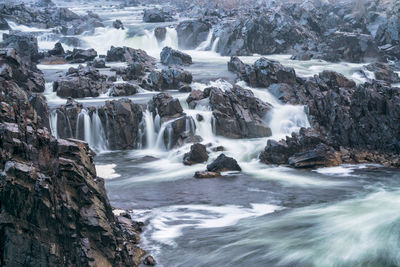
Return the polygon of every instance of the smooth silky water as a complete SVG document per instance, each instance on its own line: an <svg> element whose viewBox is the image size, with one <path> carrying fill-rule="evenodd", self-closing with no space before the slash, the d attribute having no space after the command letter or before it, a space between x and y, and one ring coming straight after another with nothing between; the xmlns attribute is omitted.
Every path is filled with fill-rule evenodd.
<svg viewBox="0 0 400 267"><path fill-rule="evenodd" d="M214 135L212 112L204 108L190 110L185 101L189 93L170 92L180 100L186 114L194 117L200 113L205 119L201 122L195 121L196 133L203 138L203 143L224 147L226 155L234 157L243 169L242 173L227 173L221 178L200 180L193 178L194 172L206 169L206 164L187 166L182 165L183 154L189 151L190 144L170 150L160 137L163 131L168 130L168 125L162 125L148 112L144 113L144 136L147 146L137 150L125 151L108 151L105 134L96 112L90 117L84 110L79 116L79 127L83 127L83 137L96 152L96 168L99 176L105 178L108 197L116 208L130 210L135 219L147 222L140 244L155 257L160 266L400 266L399 240L400 218L397 211L400 207L400 172L377 165L348 165L311 171L272 166L259 163L258 156L265 146L269 138L234 140ZM118 9L108 3L103 5L74 7L73 11L83 15L90 9L104 18L106 27L79 36L83 48L93 48L100 54L105 54L111 45L144 49L149 54L159 59L159 53L164 46L178 47L177 36L174 27L178 22L166 23L144 24L141 18L144 7ZM193 89L202 90L208 86L216 86L226 91L232 86L226 81L235 82L235 76L226 70L229 57L222 57L215 51L218 41L210 32L207 39L197 49L184 51L192 56L194 64L186 68L194 74ZM271 104L273 109L264 119L272 129L271 139L279 140L303 127L308 127L309 123L303 107L281 104L266 88L251 88L239 81L240 86L250 89L259 98ZM318 60L304 61L294 61L287 55L269 55L268 58L280 61L283 65L293 67L298 75L308 77L325 70L335 70L360 83L366 80L358 74L363 64L338 63L334 64ZM59 65L39 65L46 77L46 97L51 110L67 102L52 92L52 82L60 75L76 64ZM33 32L38 36L40 49L51 49L60 37L51 32L10 23L12 29ZM99 106L107 100L117 99L105 93L99 97L78 99L85 106ZM147 103L155 93L144 90L129 98L136 103ZM158 26L167 26L167 39L159 44L154 36L154 29ZM50 123L53 134L57 136L57 113L51 112ZM117 18L123 21L126 30L116 30L110 25ZM239 57L246 63L252 64L259 56ZM209 162L213 160L222 152L211 152ZM109 66L122 66L126 63L108 63Z"/></svg>

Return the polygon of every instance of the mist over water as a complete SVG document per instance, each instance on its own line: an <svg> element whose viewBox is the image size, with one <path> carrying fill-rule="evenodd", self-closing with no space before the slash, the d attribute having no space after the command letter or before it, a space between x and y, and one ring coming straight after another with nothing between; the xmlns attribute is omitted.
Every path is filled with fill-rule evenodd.
<svg viewBox="0 0 400 267"><path fill-rule="evenodd" d="M93 113L83 108L78 117L75 135L86 141L97 152L96 167L98 176L105 179L108 196L114 207L131 210L134 219L144 221L147 225L142 236L141 245L154 255L160 266L400 266L400 215L396 212L400 207L400 172L373 165L348 165L311 171L266 165L259 162L258 157L269 139L278 141L305 127L311 126L304 106L284 104L266 88L253 88L242 82L237 83L241 86L252 91L255 96L273 107L264 119L272 131L272 137L234 140L216 135L212 112L206 107L189 108L186 102L189 93L170 91L171 95L180 100L184 113L194 119L194 126L188 119L185 131L193 131L204 139L201 143L224 147L226 155L235 158L243 169L241 173L225 173L220 179L198 180L193 178L193 173L206 169L206 163L189 166L182 165L183 155L190 150L190 143L174 149L169 141L165 142L164 134L171 130L171 121L161 123L159 118L146 109L143 113L143 127L142 138L147 142L137 150L121 151L109 151L106 132L96 109ZM80 48L93 48L101 55L105 55L111 46L121 47L126 46L144 50L159 61L160 53L163 47L179 48L175 22L148 24L142 22L143 6L117 9L111 5L94 4L90 3L71 8L75 13L84 14L91 9L105 19L106 27L79 35ZM203 90L208 87L213 86L230 91L236 77L226 69L229 58L216 53L219 40L211 29L206 40L195 49L182 51L192 56L193 64L185 68L193 74L192 89ZM299 76L310 77L324 70L337 71L359 83L365 82L366 78L359 73L365 64L346 63L331 63L321 60L298 61L290 59L290 55L265 55L269 59L277 60L284 66L293 67ZM51 110L67 102L58 96L52 91L52 83L57 76L78 64L62 64L58 65L39 65L46 78L46 90L44 94ZM51 31L10 23L11 29L37 33L40 49L51 49L60 37ZM110 96L106 93L98 97L77 99L84 107L103 105L105 101L120 98ZM146 103L157 93L143 90L128 98L137 103ZM158 26L166 26L166 40L158 43L153 30ZM51 131L57 138L57 112L52 112L50 118ZM125 30L117 30L110 25L116 18L124 22ZM253 63L260 55L239 57L245 63ZM210 152L207 164L216 159L221 152ZM125 66L126 63L106 63L110 67ZM202 115L203 121L195 120L198 114ZM72 51L73 47L62 44Z"/></svg>

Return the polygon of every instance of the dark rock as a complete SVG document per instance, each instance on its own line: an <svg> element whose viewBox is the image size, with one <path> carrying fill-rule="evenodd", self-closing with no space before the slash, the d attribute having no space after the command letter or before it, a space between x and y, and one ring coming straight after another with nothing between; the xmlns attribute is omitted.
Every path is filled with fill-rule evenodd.
<svg viewBox="0 0 400 267"><path fill-rule="evenodd" d="M185 165L192 165L194 164L206 162L208 159L208 154L205 146L201 144L197 143L193 145L192 145L189 152L184 155L183 161Z"/></svg>
<svg viewBox="0 0 400 267"><path fill-rule="evenodd" d="M119 83L115 84L111 87L109 95L112 96L116 97L119 96L130 96L135 94L138 92L139 88L137 85L135 85L127 83Z"/></svg>
<svg viewBox="0 0 400 267"><path fill-rule="evenodd" d="M400 78L398 74L394 71L393 67L387 64L383 63L373 63L366 66L366 69L373 72L376 80L384 81L390 83L398 83L400 82Z"/></svg>
<svg viewBox="0 0 400 267"><path fill-rule="evenodd" d="M111 62L127 62L128 64L141 63L145 66L150 66L155 64L155 59L148 55L147 54L144 50L139 49L135 49L128 47L117 47L111 46L111 50L107 51L106 61Z"/></svg>
<svg viewBox="0 0 400 267"><path fill-rule="evenodd" d="M183 85L179 88L179 92L186 93L191 92L192 90L191 86L186 84L181 84Z"/></svg>
<svg viewBox="0 0 400 267"><path fill-rule="evenodd" d="M151 71L147 78L143 82L142 87L153 90L159 90L178 89L184 86L186 86L192 82L192 75L191 73L180 68L172 67L168 67L167 69L163 69L161 72L157 71Z"/></svg>
<svg viewBox="0 0 400 267"><path fill-rule="evenodd" d="M236 160L230 157L225 156L225 154L220 154L217 159L212 162L211 164L207 165L207 170L210 172L217 172L236 171L241 171L241 167L238 164Z"/></svg>
<svg viewBox="0 0 400 267"><path fill-rule="evenodd" d="M53 56L64 56L65 54L64 48L63 47L61 43L59 42L57 42L54 46L54 48L48 51L49 54Z"/></svg>
<svg viewBox="0 0 400 267"><path fill-rule="evenodd" d="M204 117L200 114L196 114L196 120L200 122L204 120Z"/></svg>
<svg viewBox="0 0 400 267"><path fill-rule="evenodd" d="M183 110L181 105L178 99L175 99L167 93L160 93L156 95L155 95L149 103L148 106L149 110L155 115L155 114L159 114L159 116L163 118L166 117L169 119L179 117L183 115Z"/></svg>
<svg viewBox="0 0 400 267"><path fill-rule="evenodd" d="M296 168L313 168L323 166L336 166L341 164L342 162L341 158L336 151L332 148L324 144L318 144L315 148L309 151L298 153L295 154L288 159L288 163L292 166Z"/></svg>
<svg viewBox="0 0 400 267"><path fill-rule="evenodd" d="M166 37L166 33L167 31L165 27L157 27L156 29L155 27L154 34L158 42L162 42L164 41Z"/></svg>
<svg viewBox="0 0 400 267"><path fill-rule="evenodd" d="M206 40L210 29L211 29L211 25L209 23L200 21L184 21L180 23L176 28L178 36L178 43L180 48L185 49L193 49L197 47L202 42Z"/></svg>
<svg viewBox="0 0 400 267"><path fill-rule="evenodd" d="M89 62L88 65L89 66L91 66L95 68L107 68L105 61L102 59L94 59L93 62Z"/></svg>
<svg viewBox="0 0 400 267"><path fill-rule="evenodd" d="M156 262L152 256L148 256L143 260L143 264L146 265L151 266L155 266L156 264Z"/></svg>
<svg viewBox="0 0 400 267"><path fill-rule="evenodd" d="M93 49L88 49L86 50L73 48L75 49L71 52L67 53L67 54L65 57L66 60L71 63L82 63L94 60L97 56L97 52Z"/></svg>
<svg viewBox="0 0 400 267"><path fill-rule="evenodd" d="M28 33L24 33L16 31L10 31L9 35L5 33L3 35L3 41L1 45L4 47L14 48L21 58L25 61L27 61L26 65L30 65L30 62L37 62L40 57L39 55L37 38L32 34Z"/></svg>
<svg viewBox="0 0 400 267"><path fill-rule="evenodd" d="M170 13L160 9L155 8L153 9L146 9L144 10L143 21L149 23L161 22L172 21L173 19L171 14Z"/></svg>
<svg viewBox="0 0 400 267"><path fill-rule="evenodd" d="M175 50L169 47L164 47L160 53L161 63L165 65L188 65L192 64L192 59L190 55L184 53L177 50Z"/></svg>
<svg viewBox="0 0 400 267"><path fill-rule="evenodd" d="M0 30L9 30L10 28L10 27L7 21L1 16L0 17Z"/></svg>
<svg viewBox="0 0 400 267"><path fill-rule="evenodd" d="M122 22L118 19L113 22L113 27L117 29L121 29L124 30L124 26Z"/></svg>

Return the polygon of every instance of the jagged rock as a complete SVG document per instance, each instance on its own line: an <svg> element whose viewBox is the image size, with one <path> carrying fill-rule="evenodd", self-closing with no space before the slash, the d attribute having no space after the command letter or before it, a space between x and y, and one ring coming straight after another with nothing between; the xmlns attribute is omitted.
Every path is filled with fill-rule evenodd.
<svg viewBox="0 0 400 267"><path fill-rule="evenodd" d="M215 172L220 173L218 172L237 171L241 171L241 167L238 164L236 160L230 157L225 156L223 153L218 156L216 160L214 160L211 164L207 165L207 171L211 172Z"/></svg>
<svg viewBox="0 0 400 267"><path fill-rule="evenodd" d="M156 29L155 27L154 34L158 42L163 42L166 38L166 33L167 31L165 27L157 27Z"/></svg>
<svg viewBox="0 0 400 267"><path fill-rule="evenodd" d="M160 53L161 63L165 65L188 65L192 64L192 60L191 56L185 53L173 49L169 47L164 47Z"/></svg>
<svg viewBox="0 0 400 267"><path fill-rule="evenodd" d="M198 21L192 20L194 21L186 21L180 22L176 28L178 37L178 43L180 48L185 49L193 49L197 47L200 43L206 40L210 29L211 29L211 25L206 22Z"/></svg>
<svg viewBox="0 0 400 267"><path fill-rule="evenodd" d="M294 69L282 66L279 62L263 58L258 59L252 66L243 63L236 57L231 57L231 59L228 63L228 70L235 72L238 76L240 78L247 82L252 86L257 87L268 87L273 84L277 83L296 84L296 75Z"/></svg>
<svg viewBox="0 0 400 267"><path fill-rule="evenodd" d="M63 47L61 43L59 42L57 42L54 46L54 48L48 51L49 54L53 56L64 56L65 54L64 48Z"/></svg>
<svg viewBox="0 0 400 267"><path fill-rule="evenodd" d="M122 22L120 22L122 21L118 19L113 22L113 27L117 29L121 29L124 30L124 26Z"/></svg>
<svg viewBox="0 0 400 267"><path fill-rule="evenodd" d="M119 96L129 96L133 95L137 93L139 89L139 86L127 83L118 83L116 84L115 84L111 87L109 95L112 96L116 97Z"/></svg>
<svg viewBox="0 0 400 267"><path fill-rule="evenodd" d="M292 166L296 168L313 168L323 166L336 166L342 163L341 157L336 153L334 149L324 144L318 144L315 148L309 151L298 153L295 154L288 159L288 163Z"/></svg>
<svg viewBox="0 0 400 267"><path fill-rule="evenodd" d="M0 196L1 208L0 212L1 252L0 264L6 266L45 266L76 265L137 266L146 253L137 247L139 240L137 233L133 228L119 223L113 214L104 187L104 180L97 177L93 161L94 154L86 143L76 140L55 139L49 132L43 118L49 116L40 95L35 95L17 84L12 73L7 76L0 75L0 105L2 109L0 116L1 145L0 150L0 169L3 170L0 175ZM13 72L15 63L23 66L16 56L6 53L1 53L0 60L3 68Z"/></svg>
<svg viewBox="0 0 400 267"><path fill-rule="evenodd" d="M179 68L171 67L166 68L168 69L163 69L161 72L157 71L153 71L148 75L147 79L144 79L142 83L142 87L153 90L159 90L178 89L184 86L186 86L192 82L192 74L189 72Z"/></svg>
<svg viewBox="0 0 400 267"><path fill-rule="evenodd" d="M376 80L384 81L390 83L398 83L400 82L400 78L399 76L393 69L390 65L383 63L373 63L366 66L366 69L373 72Z"/></svg>
<svg viewBox="0 0 400 267"><path fill-rule="evenodd" d="M135 49L128 47L117 47L111 46L111 47L109 51L107 51L106 61L111 62L126 62L129 64L140 63L144 65L145 66L150 66L155 64L155 59L148 55L147 54L144 50L139 49Z"/></svg>
<svg viewBox="0 0 400 267"><path fill-rule="evenodd" d="M152 256L148 256L143 260L143 264L149 266L155 266L156 264L156 262Z"/></svg>
<svg viewBox="0 0 400 267"><path fill-rule="evenodd" d="M152 9L146 9L144 10L143 21L149 23L161 22L172 21L173 19L170 13L160 9L154 8Z"/></svg>
<svg viewBox="0 0 400 267"><path fill-rule="evenodd" d="M1 16L0 17L0 30L9 30L10 28L10 27L7 21Z"/></svg>
<svg viewBox="0 0 400 267"><path fill-rule="evenodd" d="M149 109L154 115L157 114L162 118L166 117L167 119L179 117L183 115L183 110L181 105L178 99L175 99L167 93L160 93L156 95L155 95L149 103L148 106Z"/></svg>
<svg viewBox="0 0 400 267"><path fill-rule="evenodd" d="M184 154L183 163L186 165L193 165L193 164L206 162L208 159L208 154L206 148L207 147L201 144L197 143L193 145L192 145L190 149L190 152Z"/></svg>
<svg viewBox="0 0 400 267"><path fill-rule="evenodd" d="M33 34L20 32L16 31L10 31L9 35L5 33L3 35L3 42L1 43L2 47L14 48L19 55L23 60L27 62L26 65L30 65L32 61L33 62L37 62L40 57L38 50L38 43L37 39Z"/></svg>
<svg viewBox="0 0 400 267"><path fill-rule="evenodd" d="M102 59L94 59L93 62L88 62L88 64L86 65L91 66L95 68L107 68L105 61Z"/></svg>
<svg viewBox="0 0 400 267"><path fill-rule="evenodd" d="M65 98L70 97L74 98L93 97L99 96L101 93L105 93L111 85L107 80L107 76L100 74L98 70L92 67L86 67L80 66L76 69L74 68L70 68L65 76L62 77L53 83L53 90L58 94L56 95Z"/></svg>
<svg viewBox="0 0 400 267"><path fill-rule="evenodd" d="M97 52L93 49L86 49L88 50L78 49L74 48L74 50L66 55L65 58L68 62L73 63L82 63L90 61L97 57Z"/></svg>

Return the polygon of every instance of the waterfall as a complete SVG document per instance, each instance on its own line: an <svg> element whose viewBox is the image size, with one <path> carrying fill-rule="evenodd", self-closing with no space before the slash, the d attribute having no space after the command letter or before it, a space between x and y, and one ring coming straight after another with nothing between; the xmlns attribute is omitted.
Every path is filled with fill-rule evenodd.
<svg viewBox="0 0 400 267"><path fill-rule="evenodd" d="M166 35L165 40L160 43L157 39L155 35L154 31L144 30L144 35L137 35L129 39L128 40L128 46L145 50L151 53L153 51L156 51L158 54L160 50L166 46L176 49L178 48L178 39L176 29L167 27L166 30Z"/></svg>
<svg viewBox="0 0 400 267"><path fill-rule="evenodd" d="M82 140L88 143L91 148L97 151L102 151L107 150L108 144L105 132L100 118L98 114L98 110L97 109L90 115L88 110L82 109L77 118L77 122L76 129L75 138ZM82 130L83 126L83 135L81 134Z"/></svg>
<svg viewBox="0 0 400 267"><path fill-rule="evenodd" d="M212 40L213 35L213 31L211 28L208 34L207 39L201 43L200 44L196 49L198 51L204 51L208 49L206 48L210 48Z"/></svg>
<svg viewBox="0 0 400 267"><path fill-rule="evenodd" d="M94 111L92 115L91 120L91 135L92 135L90 139L92 142L92 146L101 151L107 150L108 144L107 146L107 141L104 129L103 128L101 120L98 114L98 110Z"/></svg>
<svg viewBox="0 0 400 267"><path fill-rule="evenodd" d="M50 126L50 130L52 134L55 138L59 138L58 137L57 125L58 115L56 110L54 110L50 113L49 122Z"/></svg>
<svg viewBox="0 0 400 267"><path fill-rule="evenodd" d="M211 51L213 52L217 52L216 49L217 51L217 46L219 42L220 38L218 36L214 41L212 45Z"/></svg>
<svg viewBox="0 0 400 267"><path fill-rule="evenodd" d="M148 110L146 110L143 115L144 116L145 126L145 132L147 148L154 148L156 141L157 136L156 135L155 127L153 118L153 114Z"/></svg>

